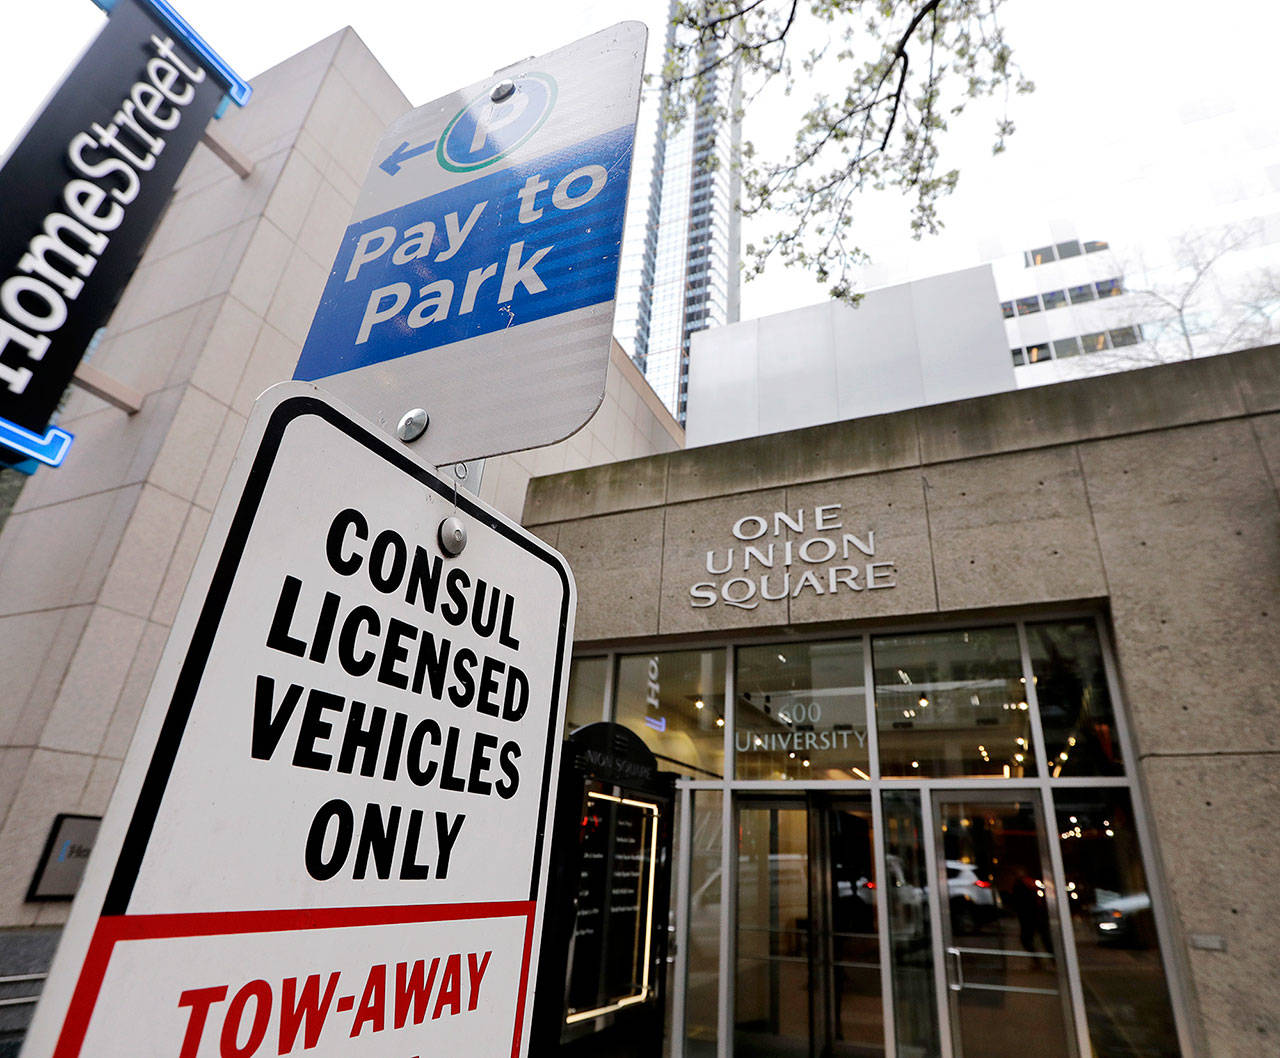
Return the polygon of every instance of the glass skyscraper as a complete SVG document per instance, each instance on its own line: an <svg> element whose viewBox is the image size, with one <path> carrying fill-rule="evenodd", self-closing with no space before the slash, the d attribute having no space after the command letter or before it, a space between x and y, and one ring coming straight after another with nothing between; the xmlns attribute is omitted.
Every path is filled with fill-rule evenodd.
<svg viewBox="0 0 1280 1058"><path fill-rule="evenodd" d="M686 415L690 336L698 330L739 320L740 221L738 216L740 128L736 115L739 87L736 69L722 68L713 73L703 98L677 130L668 130L656 115L657 134L648 182L635 179L624 245L614 332L665 404L683 425ZM674 42L675 27L669 18L667 43Z"/></svg>

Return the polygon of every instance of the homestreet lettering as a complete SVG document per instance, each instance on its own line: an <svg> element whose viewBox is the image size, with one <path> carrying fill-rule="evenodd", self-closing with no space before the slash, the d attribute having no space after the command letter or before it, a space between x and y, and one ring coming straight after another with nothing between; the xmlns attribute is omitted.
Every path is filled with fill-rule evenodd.
<svg viewBox="0 0 1280 1058"><path fill-rule="evenodd" d="M270 649L413 695L453 717L467 709L505 725L519 725L529 707L528 675L511 658L521 645L513 630L516 596L456 566L445 569L443 558L388 528L374 534L362 512L348 507L332 518L323 542L328 568L363 591L369 585L403 611L399 601L495 651L480 651L364 602L351 603L339 592L308 587L298 576L284 576L264 644ZM420 715L262 673L257 676L251 711L250 754L253 760L283 762L295 768L360 776L379 783L404 781L455 793L511 799L520 787L519 742L436 715ZM305 868L321 882L345 874L355 878L444 879L467 815L372 801L361 808L334 797L317 808L305 842Z"/></svg>

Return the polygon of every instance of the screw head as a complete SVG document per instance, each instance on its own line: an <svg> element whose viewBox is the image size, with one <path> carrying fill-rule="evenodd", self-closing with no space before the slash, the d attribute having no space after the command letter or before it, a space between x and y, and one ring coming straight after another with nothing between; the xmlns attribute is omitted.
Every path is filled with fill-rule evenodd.
<svg viewBox="0 0 1280 1058"><path fill-rule="evenodd" d="M465 527L459 518L451 515L440 523L438 534L439 543L443 552L450 556L456 556L462 552L467 542L467 535Z"/></svg>
<svg viewBox="0 0 1280 1058"><path fill-rule="evenodd" d="M415 440L425 432L429 423L429 415L423 408L415 408L406 412L399 421L396 432L399 439L407 443Z"/></svg>
<svg viewBox="0 0 1280 1058"><path fill-rule="evenodd" d="M491 94L491 101L496 103L504 101L513 95L516 89L515 83L510 80L503 80L493 87Z"/></svg>

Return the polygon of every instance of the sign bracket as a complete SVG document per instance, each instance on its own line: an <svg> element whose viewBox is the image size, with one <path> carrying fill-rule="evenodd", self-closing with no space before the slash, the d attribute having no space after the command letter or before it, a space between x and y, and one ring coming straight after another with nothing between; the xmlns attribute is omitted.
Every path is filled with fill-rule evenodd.
<svg viewBox="0 0 1280 1058"><path fill-rule="evenodd" d="M243 152L220 134L211 123L205 130L200 142L205 146L221 161L225 164L242 180L246 179L253 173L254 163Z"/></svg>
<svg viewBox="0 0 1280 1058"><path fill-rule="evenodd" d="M71 383L81 389L105 401L130 415L137 414L146 396L87 363L81 361L72 377Z"/></svg>

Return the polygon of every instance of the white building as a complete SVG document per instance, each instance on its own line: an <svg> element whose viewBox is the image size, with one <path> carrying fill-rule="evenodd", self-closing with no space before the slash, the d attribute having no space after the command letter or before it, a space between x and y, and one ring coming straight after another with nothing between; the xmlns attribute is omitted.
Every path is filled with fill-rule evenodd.
<svg viewBox="0 0 1280 1058"><path fill-rule="evenodd" d="M722 67L711 75L706 95L677 130L669 134L660 121L647 185L637 159L620 279L615 333L680 424L686 419L690 340L696 332L739 320L740 222L737 207L740 179L737 167L741 129L733 114L739 89L736 73ZM674 40L674 3L668 21L668 48Z"/></svg>

